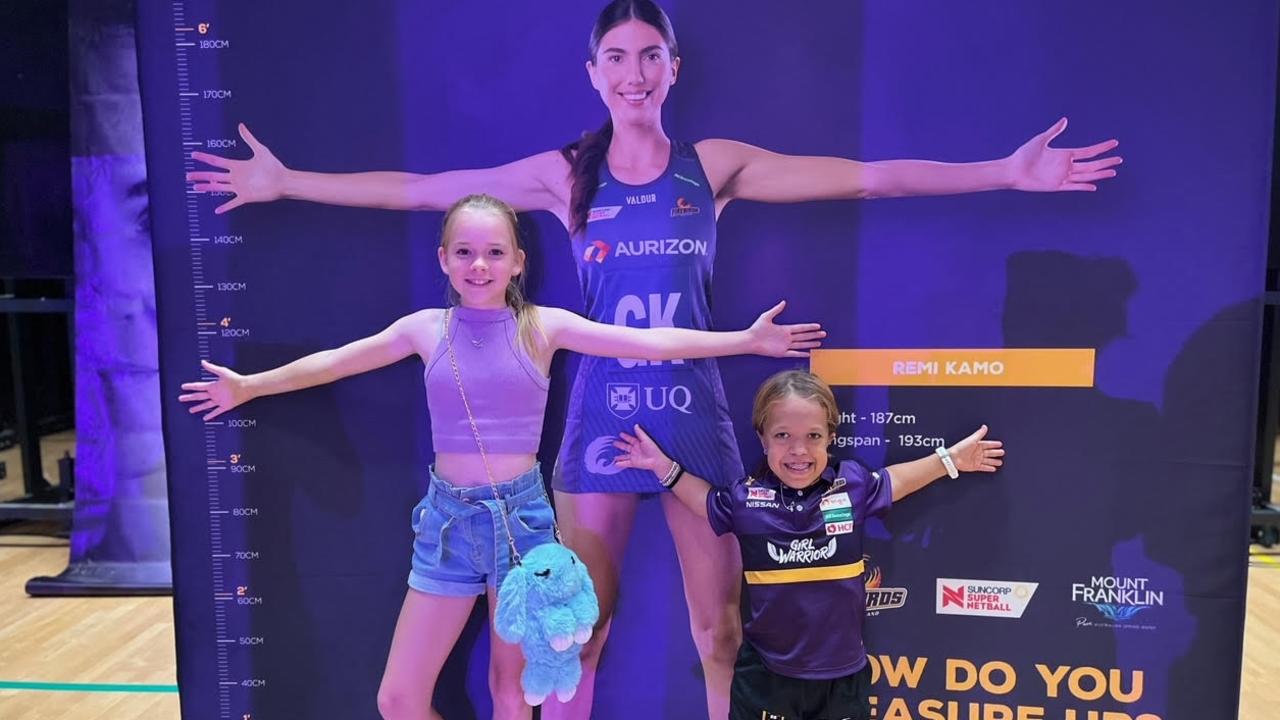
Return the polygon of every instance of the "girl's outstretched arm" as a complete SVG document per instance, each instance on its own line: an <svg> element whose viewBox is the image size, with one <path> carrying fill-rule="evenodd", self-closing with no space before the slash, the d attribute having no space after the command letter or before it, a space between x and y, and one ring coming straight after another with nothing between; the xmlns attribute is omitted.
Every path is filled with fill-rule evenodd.
<svg viewBox="0 0 1280 720"><path fill-rule="evenodd" d="M784 301L765 311L748 329L737 331L706 331L669 327L638 328L594 322L569 311L556 308L540 308L541 323L551 349L565 349L594 356L658 360L689 359L744 354L754 354L776 357L807 357L809 349L818 347L826 334L817 323L783 325L775 324L774 320L786 306Z"/></svg>
<svg viewBox="0 0 1280 720"><path fill-rule="evenodd" d="M215 376L214 380L183 383L181 387L186 392L178 397L180 401L192 404L189 413L205 413L203 420L210 420L248 401L261 396L285 393L326 383L386 366L415 353L422 354L434 346L431 337L438 337L442 310L430 309L405 316L375 335L360 339L337 348L314 353L277 368L258 373L244 375L205 360L201 360L202 368Z"/></svg>

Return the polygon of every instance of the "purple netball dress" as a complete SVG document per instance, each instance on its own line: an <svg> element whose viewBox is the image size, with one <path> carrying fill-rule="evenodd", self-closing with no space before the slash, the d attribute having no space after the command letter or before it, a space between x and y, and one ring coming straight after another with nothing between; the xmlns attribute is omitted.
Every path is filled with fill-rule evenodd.
<svg viewBox="0 0 1280 720"><path fill-rule="evenodd" d="M571 239L589 318L595 321L637 327L677 327L712 330L709 299L716 244L715 209L711 188L692 143L673 143L667 170L656 179L643 185L628 185L615 180L604 163L599 173L600 183L584 232ZM721 487L744 475L715 359L650 360L583 357L572 389L564 438L553 476L553 487L566 492L652 492L660 489L651 472L617 467L612 442L636 423L644 427L670 457L678 457L688 470Z"/></svg>

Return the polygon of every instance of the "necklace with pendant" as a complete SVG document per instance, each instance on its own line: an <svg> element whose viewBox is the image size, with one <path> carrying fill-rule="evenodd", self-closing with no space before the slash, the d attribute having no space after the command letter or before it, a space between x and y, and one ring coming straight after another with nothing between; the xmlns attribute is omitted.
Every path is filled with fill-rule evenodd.
<svg viewBox="0 0 1280 720"><path fill-rule="evenodd" d="M469 337L470 342L474 347L478 349L482 347L484 343L484 337L476 337L474 328L468 327L460 320L455 324L454 335L456 336L461 328L466 327L466 331Z"/></svg>

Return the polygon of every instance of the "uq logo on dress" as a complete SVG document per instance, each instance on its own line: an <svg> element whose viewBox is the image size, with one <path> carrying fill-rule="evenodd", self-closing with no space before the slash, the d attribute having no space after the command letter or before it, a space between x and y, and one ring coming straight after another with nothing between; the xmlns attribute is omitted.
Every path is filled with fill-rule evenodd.
<svg viewBox="0 0 1280 720"><path fill-rule="evenodd" d="M635 415L642 403L645 408L652 413L662 413L670 410L685 415L693 415L694 394L688 386L682 384L662 385L643 385L636 383L606 383L606 405L611 414L620 419L626 420Z"/></svg>
<svg viewBox="0 0 1280 720"><path fill-rule="evenodd" d="M608 407L615 416L621 419L628 419L637 412L639 401L639 385L631 383L608 383L606 387L608 399Z"/></svg>

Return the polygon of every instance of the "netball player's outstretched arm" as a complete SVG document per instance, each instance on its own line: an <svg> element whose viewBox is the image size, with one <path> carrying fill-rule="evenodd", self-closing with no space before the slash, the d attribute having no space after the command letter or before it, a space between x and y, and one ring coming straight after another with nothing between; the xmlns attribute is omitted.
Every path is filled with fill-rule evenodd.
<svg viewBox="0 0 1280 720"><path fill-rule="evenodd" d="M1003 189L1044 192L1096 190L1096 182L1115 176L1122 157L1105 154L1119 146L1114 138L1085 147L1056 148L1049 145L1068 126L1065 116L1002 159L968 163L948 163L920 160L891 160L864 162L832 157L782 155L743 143L720 139L704 140L696 145L721 205L735 198L780 203L830 199L856 199L957 194Z"/></svg>
<svg viewBox="0 0 1280 720"><path fill-rule="evenodd" d="M188 382L180 386L186 392L178 397L181 402L190 403L189 413L205 413L203 419L208 421L256 397L284 393L324 384L389 365L415 353L422 354L434 346L433 337L437 336L442 310L432 309L420 311L400 319L379 333L336 348L311 354L280 367L254 374L242 375L228 368L203 360L202 367L216 378L210 381Z"/></svg>
<svg viewBox="0 0 1280 720"><path fill-rule="evenodd" d="M216 208L215 213L223 213L245 204L292 199L335 205L405 210L444 210L464 196L482 192L502 199L519 211L548 210L563 216L568 196L568 164L558 151L543 152L494 168L457 170L433 174L387 171L347 173L323 173L295 170L287 167L241 123L238 131L252 153L246 159L235 159L198 151L191 154L193 159L215 169L189 172L186 177L196 191L233 193L234 197Z"/></svg>

